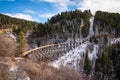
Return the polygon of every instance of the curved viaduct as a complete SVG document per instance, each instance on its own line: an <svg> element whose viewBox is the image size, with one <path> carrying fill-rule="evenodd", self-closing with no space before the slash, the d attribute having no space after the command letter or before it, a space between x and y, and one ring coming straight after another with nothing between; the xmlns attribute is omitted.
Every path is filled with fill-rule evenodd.
<svg viewBox="0 0 120 80"><path fill-rule="evenodd" d="M47 62L55 60L62 56L68 52L76 47L80 46L81 44L82 43L86 41L87 40L89 39L84 39L84 40L77 42L63 43L57 44L53 44L44 46L29 50L30 51L27 51L21 55L24 57L26 57L34 61L38 61L36 62L40 61L44 61Z"/></svg>

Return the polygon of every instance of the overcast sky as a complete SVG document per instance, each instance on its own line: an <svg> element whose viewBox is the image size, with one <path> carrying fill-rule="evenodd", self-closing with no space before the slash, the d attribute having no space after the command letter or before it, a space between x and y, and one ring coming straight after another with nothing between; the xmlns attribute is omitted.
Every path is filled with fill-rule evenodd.
<svg viewBox="0 0 120 80"><path fill-rule="evenodd" d="M83 11L89 9L90 9L93 14L98 10L112 12L116 12L120 13L120 0L0 0L0 13L6 14L10 16L24 19L40 22L44 23L45 22L52 16L62 12L65 11L73 10L78 9Z"/></svg>

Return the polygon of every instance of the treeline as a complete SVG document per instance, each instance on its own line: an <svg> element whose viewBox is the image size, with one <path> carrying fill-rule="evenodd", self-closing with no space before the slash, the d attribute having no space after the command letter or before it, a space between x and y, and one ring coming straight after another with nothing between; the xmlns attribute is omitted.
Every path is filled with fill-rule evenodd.
<svg viewBox="0 0 120 80"><path fill-rule="evenodd" d="M76 11L69 11L63 12L54 16L44 24L39 23L31 21L26 21L28 20L21 19L10 17L6 15L0 14L0 29L7 29L5 28L13 29L14 32L18 34L19 34L20 30L21 31L25 33L29 30L33 30L34 31L33 34L34 35L37 37L42 37L58 39L60 38L61 39L65 39L69 37L71 38L80 37L80 32L82 35L82 37L86 37L88 35L89 29L89 18L92 16L90 10L87 10L83 12L79 10L74 10ZM81 33L80 30L80 25L83 23L84 24L82 28L81 29Z"/></svg>
<svg viewBox="0 0 120 80"><path fill-rule="evenodd" d="M0 29L4 29L9 28L10 29L14 29L15 31L15 32L19 33L17 32L22 31L26 33L28 31L26 30L31 30L37 28L38 24L37 22L30 21L22 19L21 19L10 17L6 15L0 14Z"/></svg>
<svg viewBox="0 0 120 80"><path fill-rule="evenodd" d="M89 29L89 18L92 16L90 10L87 10L83 12L79 10L74 10L76 11L69 11L63 12L60 14L58 14L54 16L49 20L48 21L47 23L43 24L39 24L37 29L35 30L34 34L36 34L38 38L39 37L53 38L56 39L67 39L69 37L75 39L75 37L80 37L80 26L83 21L83 23L84 25L81 30L82 37L86 37L88 35Z"/></svg>
<svg viewBox="0 0 120 80"><path fill-rule="evenodd" d="M103 55L99 54L97 61L96 59L95 68L95 72L94 77L95 75L97 80L99 79L104 80L120 80L120 43L115 43L117 44L113 44L105 49L102 54Z"/></svg>
<svg viewBox="0 0 120 80"><path fill-rule="evenodd" d="M49 20L48 21L48 22L53 24L59 22L61 22L63 20L69 20L67 21L71 20L72 21L74 19L78 19L76 20L78 23L82 20L80 20L81 18L85 20L84 21L88 22L89 17L92 15L90 11L91 10L86 10L83 12L80 10L75 9L77 10L73 11L69 11L63 12L60 14L58 14L54 16Z"/></svg>
<svg viewBox="0 0 120 80"><path fill-rule="evenodd" d="M94 24L94 31L96 27L98 28L98 32L107 32L116 36L120 36L120 21L119 23L120 19L120 14L116 13L111 13L99 11L97 11L95 15Z"/></svg>

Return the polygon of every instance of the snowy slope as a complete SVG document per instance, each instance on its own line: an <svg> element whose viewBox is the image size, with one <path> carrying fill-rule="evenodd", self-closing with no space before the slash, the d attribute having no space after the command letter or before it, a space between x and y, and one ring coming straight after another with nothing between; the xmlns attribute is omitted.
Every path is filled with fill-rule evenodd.
<svg viewBox="0 0 120 80"><path fill-rule="evenodd" d="M84 53L85 53L86 48L87 44L85 43L86 44L82 44L82 45L78 47L73 50L72 50L57 60L53 62L52 63L53 66L55 67L59 67L61 65L68 65L72 67L78 66L77 65L83 54Z"/></svg>
<svg viewBox="0 0 120 80"><path fill-rule="evenodd" d="M11 37L12 38L16 41L16 36L11 32L8 33Z"/></svg>
<svg viewBox="0 0 120 80"><path fill-rule="evenodd" d="M91 17L89 20L90 24L89 35L90 36L94 34L93 27L94 17Z"/></svg>
<svg viewBox="0 0 120 80"><path fill-rule="evenodd" d="M83 67L84 59L85 52L88 51L88 55L93 65L94 68L94 63L96 62L92 60L98 58L96 56L98 48L98 45L93 44L92 43L93 47L93 50L92 51L87 47L90 45L91 45L91 43L88 42L90 41L86 41L86 42L81 44L81 45L70 51L61 57L59 59L52 62L49 64L55 67L59 68L60 64L61 65L67 66L72 68L76 71L78 72L82 72L83 68L82 70ZM90 21L90 22L89 37L88 35L87 40L89 38L94 34L93 29L93 25L94 17L91 17L89 21Z"/></svg>
<svg viewBox="0 0 120 80"><path fill-rule="evenodd" d="M60 64L61 65L67 66L72 68L76 71L80 72L82 69L81 69L83 65L83 63L81 62L84 58L84 55L87 49L88 44L91 44L89 42L83 43L78 47L73 50L72 50L57 60L52 62L52 63L49 64L55 67L59 68ZM97 45L94 45L94 47L92 51L93 52L88 51L88 54L91 61L96 58L97 51L98 47Z"/></svg>

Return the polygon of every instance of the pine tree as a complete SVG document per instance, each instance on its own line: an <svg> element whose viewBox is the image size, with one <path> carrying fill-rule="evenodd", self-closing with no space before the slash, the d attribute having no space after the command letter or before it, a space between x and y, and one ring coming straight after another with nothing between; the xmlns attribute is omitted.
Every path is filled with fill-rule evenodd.
<svg viewBox="0 0 120 80"><path fill-rule="evenodd" d="M118 65L117 63L116 72L116 76L117 80L120 80L120 62Z"/></svg>
<svg viewBox="0 0 120 80"><path fill-rule="evenodd" d="M89 42L92 43L93 39L92 41L92 37L90 37Z"/></svg>
<svg viewBox="0 0 120 80"><path fill-rule="evenodd" d="M98 44L98 41L96 37L94 37L94 43L97 44Z"/></svg>
<svg viewBox="0 0 120 80"><path fill-rule="evenodd" d="M82 35L83 37L87 37L88 35L89 30L88 26L83 26L81 30Z"/></svg>
<svg viewBox="0 0 120 80"><path fill-rule="evenodd" d="M26 52L25 51L27 46L27 42L25 38L25 34L21 31L18 35L17 39L18 45L18 49L19 47L20 53Z"/></svg>
<svg viewBox="0 0 120 80"><path fill-rule="evenodd" d="M102 61L101 59L102 63L102 69L103 71L102 72L106 74L108 74L110 69L110 59L108 53L108 51L105 51L102 55Z"/></svg>
<svg viewBox="0 0 120 80"><path fill-rule="evenodd" d="M107 44L108 42L108 40L107 35L104 35L104 43Z"/></svg>
<svg viewBox="0 0 120 80"><path fill-rule="evenodd" d="M83 70L85 70L83 72L87 75L89 75L91 70L91 66L89 57L88 56L88 52L86 52L84 64Z"/></svg>

